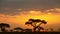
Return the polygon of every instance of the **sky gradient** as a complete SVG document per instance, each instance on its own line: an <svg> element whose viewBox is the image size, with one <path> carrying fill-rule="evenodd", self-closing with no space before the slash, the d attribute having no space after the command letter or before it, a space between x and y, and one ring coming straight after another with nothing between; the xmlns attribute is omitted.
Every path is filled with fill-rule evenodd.
<svg viewBox="0 0 60 34"><path fill-rule="evenodd" d="M20 26L19 27L23 26L23 28L27 28L31 27L30 25L29 27L24 25L24 24L28 19L32 18L37 19L38 18L39 19L46 20L48 22L45 27L51 27L56 29L60 28L59 26L60 24L60 20L59 22L60 18L60 0L0 0L0 24L1 22L8 23L12 26L10 27L15 27ZM22 20L21 21L21 19L22 19ZM17 25L18 26L16 26L16 25Z"/></svg>

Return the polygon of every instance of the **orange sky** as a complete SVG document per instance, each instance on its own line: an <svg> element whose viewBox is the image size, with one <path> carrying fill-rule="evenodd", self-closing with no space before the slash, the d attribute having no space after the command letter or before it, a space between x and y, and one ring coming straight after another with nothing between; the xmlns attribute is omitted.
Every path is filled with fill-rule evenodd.
<svg viewBox="0 0 60 34"><path fill-rule="evenodd" d="M56 8L52 9L46 10L45 9L46 13L42 13L44 12L38 10L38 11L33 10L29 10L29 11L25 13L26 12L20 12L19 15L13 15L15 16L8 15L0 14L0 22L5 22L11 24L11 27L15 26L14 27L20 26L21 27L27 28L31 27L32 28L30 25L29 27L24 24L27 20L28 22L28 19L32 18L37 19L46 20L47 21L47 25L46 23L45 27L51 27L55 28L59 27L60 23L60 13L56 13L50 12L48 11L52 11L57 10L55 11L60 12L60 9Z"/></svg>

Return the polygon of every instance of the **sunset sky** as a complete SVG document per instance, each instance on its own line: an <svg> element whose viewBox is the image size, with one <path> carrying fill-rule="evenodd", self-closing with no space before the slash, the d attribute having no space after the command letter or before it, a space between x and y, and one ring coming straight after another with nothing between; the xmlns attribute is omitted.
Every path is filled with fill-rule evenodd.
<svg viewBox="0 0 60 34"><path fill-rule="evenodd" d="M25 22L29 20L28 19L32 18L35 19L39 19L47 21L47 24L45 25L42 24L42 27L48 28L52 27L52 28L56 29L60 28L60 0L0 0L0 23L7 23L11 25L11 27L18 27L27 28L31 27L32 29L32 26L29 26L25 25Z"/></svg>

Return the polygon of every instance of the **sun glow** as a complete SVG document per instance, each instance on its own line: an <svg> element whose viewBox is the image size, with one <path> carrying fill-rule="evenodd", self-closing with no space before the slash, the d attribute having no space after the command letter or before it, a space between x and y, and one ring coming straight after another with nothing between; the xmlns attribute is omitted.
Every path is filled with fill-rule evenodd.
<svg viewBox="0 0 60 34"><path fill-rule="evenodd" d="M54 19L55 21L58 20L60 15L58 15L58 16L53 14L49 12L45 14L41 13L41 11L28 11L27 14L20 15L16 15L13 17L7 16L10 18L8 18L4 21L13 22L19 22L23 23L27 21L27 20L31 18L36 19L46 20L48 22L52 22ZM21 14L22 14L22 13L21 12Z"/></svg>
<svg viewBox="0 0 60 34"><path fill-rule="evenodd" d="M49 22L49 24L53 24L50 22L55 22L55 21L58 22L60 20L58 20L60 15L58 15L58 16L53 14L49 12L46 14L44 14L38 11L28 11L27 14L21 15L19 16L21 17L16 17L16 18L18 22L19 18L23 20L20 21L23 22L23 23L29 19L31 18L36 19L47 20L45 21ZM58 21L56 21L56 20L57 20Z"/></svg>

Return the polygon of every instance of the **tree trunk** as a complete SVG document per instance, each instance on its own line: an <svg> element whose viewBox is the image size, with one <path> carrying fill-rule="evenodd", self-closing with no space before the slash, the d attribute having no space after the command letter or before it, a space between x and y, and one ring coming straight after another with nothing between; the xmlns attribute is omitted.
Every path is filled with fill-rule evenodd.
<svg viewBox="0 0 60 34"><path fill-rule="evenodd" d="M36 32L36 27L33 28L34 32Z"/></svg>

